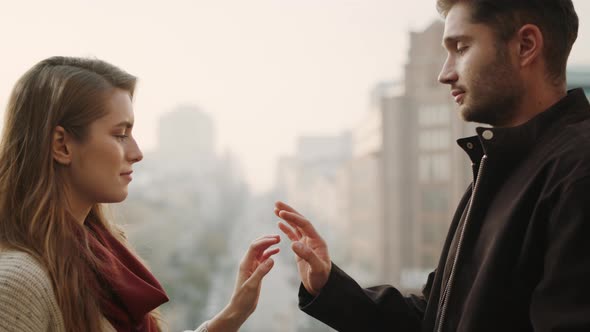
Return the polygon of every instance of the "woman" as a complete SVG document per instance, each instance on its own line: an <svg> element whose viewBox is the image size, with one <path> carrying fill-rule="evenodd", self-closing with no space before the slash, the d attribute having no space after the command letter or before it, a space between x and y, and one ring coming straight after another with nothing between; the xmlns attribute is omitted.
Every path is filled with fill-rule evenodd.
<svg viewBox="0 0 590 332"><path fill-rule="evenodd" d="M38 63L16 83L8 104L0 149L0 331L32 331L71 332L90 331L161 331L156 308L168 300L162 287L128 247L122 232L106 220L101 210L101 203L121 202L126 198L133 164L142 160L142 154L132 135L134 116L131 103L137 78L101 60L60 57L53 57ZM270 247L280 241L279 236L265 236L253 242L241 262L234 293L227 307L196 330L214 332L237 331L256 307L262 279L273 266L272 256L280 250Z"/></svg>

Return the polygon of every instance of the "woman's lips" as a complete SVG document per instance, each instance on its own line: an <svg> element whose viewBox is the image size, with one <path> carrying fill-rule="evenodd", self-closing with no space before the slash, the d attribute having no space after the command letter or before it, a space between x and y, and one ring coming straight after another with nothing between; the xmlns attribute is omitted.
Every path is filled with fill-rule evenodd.
<svg viewBox="0 0 590 332"><path fill-rule="evenodd" d="M132 175L130 175L134 172L133 171L122 173L120 175L124 178L128 180L129 181L133 180L132 179Z"/></svg>

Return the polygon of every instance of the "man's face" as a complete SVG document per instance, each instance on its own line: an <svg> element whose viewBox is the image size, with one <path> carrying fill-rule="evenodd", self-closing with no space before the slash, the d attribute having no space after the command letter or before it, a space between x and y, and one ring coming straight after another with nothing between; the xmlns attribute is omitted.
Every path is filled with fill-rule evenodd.
<svg viewBox="0 0 590 332"><path fill-rule="evenodd" d="M470 5L464 2L458 2L447 14L443 38L443 45L448 52L448 56L439 76L440 83L451 85L451 93L465 121L484 123L494 126L508 126L514 118L524 89L521 79L510 57L508 44L499 40L492 28L484 24L475 24L470 21L471 14Z"/></svg>

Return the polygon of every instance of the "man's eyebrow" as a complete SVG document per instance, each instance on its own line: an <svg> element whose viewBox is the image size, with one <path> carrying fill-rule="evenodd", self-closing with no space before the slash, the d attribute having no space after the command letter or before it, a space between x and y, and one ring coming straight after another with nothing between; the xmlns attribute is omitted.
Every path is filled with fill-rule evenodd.
<svg viewBox="0 0 590 332"><path fill-rule="evenodd" d="M452 35L444 38L443 42L443 46L446 45L448 45L459 42L460 41L469 41L473 39L473 37L466 35Z"/></svg>
<svg viewBox="0 0 590 332"><path fill-rule="evenodd" d="M123 121L119 123L114 126L115 127L120 127L131 128L133 127L133 123L132 123L128 121Z"/></svg>

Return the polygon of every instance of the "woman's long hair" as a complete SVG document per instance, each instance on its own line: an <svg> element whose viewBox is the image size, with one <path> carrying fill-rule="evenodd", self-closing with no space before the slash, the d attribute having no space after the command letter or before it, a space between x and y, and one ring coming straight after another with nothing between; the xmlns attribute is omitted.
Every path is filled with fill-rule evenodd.
<svg viewBox="0 0 590 332"><path fill-rule="evenodd" d="M106 114L105 101L114 89L123 89L133 96L137 78L101 60L63 57L53 57L40 62L23 75L13 89L6 111L2 140L0 144L0 246L25 251L33 256L46 268L51 280L67 331L100 331L102 316L99 303L100 287L91 287L101 284L101 272L107 262L103 262L90 251L87 229L74 219L67 209L66 189L63 177L64 166L54 161L52 153L52 136L57 125L61 126L78 141L85 141L90 124ZM122 240L122 234L103 217L100 204L95 204L85 222L100 223L115 236Z"/></svg>

